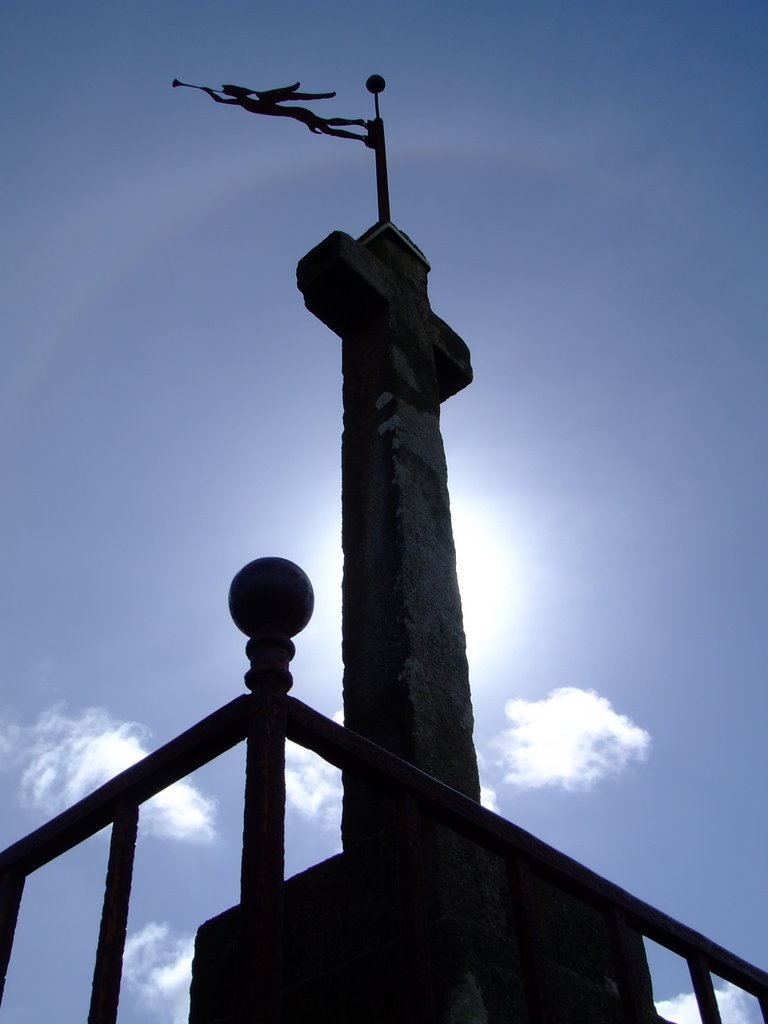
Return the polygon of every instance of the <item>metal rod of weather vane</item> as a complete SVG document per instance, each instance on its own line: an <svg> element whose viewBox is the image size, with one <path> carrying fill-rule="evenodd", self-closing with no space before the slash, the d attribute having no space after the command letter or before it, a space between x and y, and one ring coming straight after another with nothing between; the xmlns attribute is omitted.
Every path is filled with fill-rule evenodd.
<svg viewBox="0 0 768 1024"><path fill-rule="evenodd" d="M378 95L385 87L385 80L379 75L371 75L366 83L367 90L374 95L375 105L375 119L368 122L368 137L365 143L374 150L377 188L378 214L379 223L386 223L391 220L384 126L379 109Z"/></svg>

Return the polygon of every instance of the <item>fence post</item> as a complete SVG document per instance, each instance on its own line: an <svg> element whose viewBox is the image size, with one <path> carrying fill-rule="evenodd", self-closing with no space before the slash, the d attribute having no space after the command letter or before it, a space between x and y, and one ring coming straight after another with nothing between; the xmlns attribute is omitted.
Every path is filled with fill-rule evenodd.
<svg viewBox="0 0 768 1024"><path fill-rule="evenodd" d="M238 970L235 1024L279 1024L282 1014L283 913L286 698L293 681L288 666L296 650L290 638L308 623L314 602L311 584L301 569L282 558L263 558L250 563L234 578L229 596L230 611L237 626L250 638L245 649L251 665L244 679L251 692L247 740L245 797L238 941Z"/></svg>
<svg viewBox="0 0 768 1024"><path fill-rule="evenodd" d="M422 825L418 799L406 790L399 798L399 871L401 914L403 922L403 949L408 1021L414 1024L434 1024L435 1014L431 970L422 844Z"/></svg>
<svg viewBox="0 0 768 1024"><path fill-rule="evenodd" d="M0 876L0 1004L2 999L6 977L12 949L19 909L25 882L25 875L9 869Z"/></svg>
<svg viewBox="0 0 768 1024"><path fill-rule="evenodd" d="M617 904L610 904L604 910L613 949L617 985L625 1019L630 1024L643 1024L647 1017L644 1010L643 1001L638 991L637 980L630 947L630 935L625 913Z"/></svg>
<svg viewBox="0 0 768 1024"><path fill-rule="evenodd" d="M546 982L540 948L533 882L527 858L521 852L515 852L506 859L507 876L511 899L528 1017L530 1024L549 1024L545 1007L543 986Z"/></svg>
<svg viewBox="0 0 768 1024"><path fill-rule="evenodd" d="M687 959L702 1024L721 1024L721 1018L709 966L705 957L702 953L695 951Z"/></svg>
<svg viewBox="0 0 768 1024"><path fill-rule="evenodd" d="M135 850L139 813L138 805L121 801L116 809L112 829L104 899L93 979L88 1024L114 1024L117 1018Z"/></svg>

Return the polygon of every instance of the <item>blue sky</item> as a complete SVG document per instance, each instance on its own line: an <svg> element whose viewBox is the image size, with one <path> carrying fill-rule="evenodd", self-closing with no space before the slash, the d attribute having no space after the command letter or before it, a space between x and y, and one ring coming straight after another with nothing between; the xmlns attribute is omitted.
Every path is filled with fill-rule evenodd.
<svg viewBox="0 0 768 1024"><path fill-rule="evenodd" d="M171 79L267 89L299 79L308 91L337 90L327 116L370 117L367 75L383 73L393 219L428 254L432 306L470 345L476 382L444 406L443 421L463 588L479 751L486 785L505 816L747 959L765 964L764 780L766 773L766 409L766 7L762 2L394 3L84 3L61 5L24 0L0 14L3 213L0 405L0 672L0 846L12 842L87 788L243 691L244 648L225 608L230 577L251 558L271 553L297 560L316 586L316 616L297 642L294 694L329 715L340 709L340 354L338 340L307 313L295 285L296 261L335 228L359 235L376 220L372 155L359 143L311 136L302 126L217 107L202 94L170 88ZM242 756L234 751L149 814L139 850L122 1021L177 1020L186 943L200 922L236 900ZM84 1016L107 847L100 836L28 882L4 1013L11 1022ZM287 865L294 871L337 848L336 779L292 752ZM691 985L667 962L659 964L658 999L685 996ZM725 1024L755 1019L732 992Z"/></svg>

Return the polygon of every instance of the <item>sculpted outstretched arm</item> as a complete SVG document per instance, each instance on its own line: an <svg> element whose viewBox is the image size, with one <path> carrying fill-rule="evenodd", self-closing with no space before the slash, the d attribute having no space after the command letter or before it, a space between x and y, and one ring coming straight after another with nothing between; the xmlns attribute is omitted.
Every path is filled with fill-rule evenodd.
<svg viewBox="0 0 768 1024"><path fill-rule="evenodd" d="M219 95L216 91L209 87L200 87L202 92L203 91L208 94L216 102L230 105L239 103L238 99L230 98L225 98Z"/></svg>

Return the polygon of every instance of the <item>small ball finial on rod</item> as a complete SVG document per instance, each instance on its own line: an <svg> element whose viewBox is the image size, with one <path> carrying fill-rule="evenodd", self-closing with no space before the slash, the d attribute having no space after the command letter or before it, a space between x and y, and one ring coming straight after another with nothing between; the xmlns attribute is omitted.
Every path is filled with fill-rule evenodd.
<svg viewBox="0 0 768 1024"><path fill-rule="evenodd" d="M385 79L380 75L374 74L369 77L366 82L366 87L369 92L374 95L375 107L375 114L377 119L380 118L378 95L384 91L386 84Z"/></svg>
<svg viewBox="0 0 768 1024"><path fill-rule="evenodd" d="M375 108L375 120L368 122L368 136L365 144L374 150L376 166L377 192L379 218L378 223L383 224L389 222L391 218L390 210L384 127L380 114L379 103L379 94L385 89L386 83L382 75L375 74L368 77L365 88L374 96Z"/></svg>
<svg viewBox="0 0 768 1024"><path fill-rule="evenodd" d="M250 562L236 574L229 589L229 609L236 626L250 638L245 650L252 666L244 678L248 688L253 689L257 681L266 674L280 681L287 691L293 683L288 667L296 649L291 639L309 623L314 607L314 594L310 580L300 567L286 559L275 557L264 557Z"/></svg>

